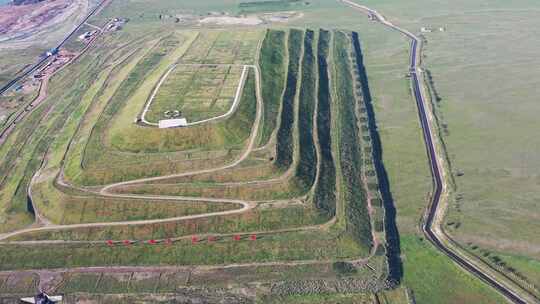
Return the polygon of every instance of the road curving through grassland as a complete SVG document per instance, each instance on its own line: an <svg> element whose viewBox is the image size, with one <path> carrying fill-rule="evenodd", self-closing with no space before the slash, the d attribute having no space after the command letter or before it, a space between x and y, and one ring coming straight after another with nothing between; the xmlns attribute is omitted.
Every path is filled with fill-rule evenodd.
<svg viewBox="0 0 540 304"><path fill-rule="evenodd" d="M445 214L448 184L444 167L444 159L437 144L438 140L432 130L433 114L424 96L424 87L418 75L421 71L420 64L422 40L409 31L398 26L389 21L379 12L366 6L347 0L337 0L368 15L376 21L408 37L411 41L411 53L409 70L412 81L412 89L418 109L418 113L431 169L433 181L433 193L422 224L422 230L427 239L440 251L469 273L477 277L495 289L511 303L540 303L539 299L507 277L475 257L471 256L456 246L455 242L443 230L441 222Z"/></svg>

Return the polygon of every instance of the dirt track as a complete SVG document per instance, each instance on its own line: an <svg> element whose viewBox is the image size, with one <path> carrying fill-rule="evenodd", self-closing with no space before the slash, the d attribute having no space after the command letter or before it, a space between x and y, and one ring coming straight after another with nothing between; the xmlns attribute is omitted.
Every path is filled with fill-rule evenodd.
<svg viewBox="0 0 540 304"><path fill-rule="evenodd" d="M39 227L31 227L0 235L0 240L4 240L11 237L21 234L31 232L62 229L69 229L91 227L100 227L130 225L151 224L207 217L212 216L236 214L245 212L255 207L256 204L240 200L173 196L148 196L121 194L111 193L113 188L131 184L158 180L175 177L179 177L205 173L210 173L234 167L239 164L247 158L254 148L262 115L263 108L260 83L260 72L258 66L253 66L256 72L256 88L257 110L254 125L251 131L248 143L243 153L233 162L225 166L195 171L150 178L146 178L117 183L106 186L99 191L100 195L108 197L160 199L167 200L213 202L240 204L244 207L239 209L217 212L160 219L133 221L105 222L99 223L88 223L68 225L52 225L45 219L40 216L36 217L45 226ZM57 182L67 187L73 187L63 181L60 174ZM46 92L44 92L42 99L46 98ZM39 214L39 210L35 209L36 214ZM87 191L85 188L80 190Z"/></svg>
<svg viewBox="0 0 540 304"><path fill-rule="evenodd" d="M55 225L50 223L47 219L40 216L39 210L35 209L36 215L36 224L39 227L31 227L0 235L0 241L25 233L52 230L74 229L78 228L95 227L104 227L147 224L159 223L176 221L222 215L239 214L252 209L257 206L258 202L250 202L239 200L216 198L186 197L178 196L156 196L124 194L119 194L111 192L114 188L132 184L177 177L216 172L237 166L248 157L255 147L259 128L262 119L263 103L261 92L261 88L260 71L258 66L253 66L256 72L256 88L257 110L255 119L248 142L244 151L236 160L231 163L224 166L213 168L149 178L145 178L117 183L108 185L100 190L97 194L108 197L115 197L141 199L156 199L180 201L193 201L241 204L242 208L220 212L207 213L187 216L148 220L74 224L70 225ZM328 222L320 225L308 226L296 228L271 231L253 231L246 233L237 233L240 235L255 234L262 235L288 232L326 229L336 221L335 217ZM8 243L31 244L54 244L77 243L98 243L102 245L103 241L54 241L34 241L8 242ZM75 188L84 191L90 191L83 188L77 188L66 183L63 179L63 171L61 171L56 181L63 186ZM287 170L283 176L269 182L277 181L290 176L292 170ZM372 255L374 252L368 257L354 260L355 263L365 263ZM191 235L170 239L174 241L191 238ZM233 234L211 234L215 236L225 237ZM31 196L31 185L28 190ZM317 168L317 174L319 174L319 168ZM275 207L273 203L269 207ZM38 171L34 177L38 176Z"/></svg>

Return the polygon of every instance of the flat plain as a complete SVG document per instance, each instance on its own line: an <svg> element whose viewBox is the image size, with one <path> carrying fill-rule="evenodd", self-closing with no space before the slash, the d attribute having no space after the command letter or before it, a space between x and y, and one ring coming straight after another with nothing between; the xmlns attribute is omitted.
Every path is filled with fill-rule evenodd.
<svg viewBox="0 0 540 304"><path fill-rule="evenodd" d="M529 68L537 63L537 57L532 54L539 48L537 25L538 3L531 1L493 1L488 4L472 1L459 1L446 4L418 1L407 7L398 7L394 1L385 1L372 4L409 28L418 31L420 27L432 28L433 32L423 34L427 40L425 51L424 66L431 74L433 87L439 100L434 98L435 107L455 183L445 228L465 248L511 276L525 278L525 284L539 286L536 266L539 260L538 217L538 179L539 159L536 152L540 144L532 132L537 126L537 120L534 114L538 107L534 97L538 95L537 70Z"/></svg>

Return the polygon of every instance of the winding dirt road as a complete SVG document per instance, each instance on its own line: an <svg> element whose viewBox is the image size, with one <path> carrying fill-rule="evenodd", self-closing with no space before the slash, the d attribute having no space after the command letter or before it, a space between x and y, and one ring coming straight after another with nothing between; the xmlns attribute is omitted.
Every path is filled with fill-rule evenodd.
<svg viewBox="0 0 540 304"><path fill-rule="evenodd" d="M113 188L119 187L127 185L177 177L181 177L206 173L210 173L231 168L236 166L246 159L254 148L259 127L262 115L262 97L260 94L260 72L257 66L254 66L256 73L256 88L257 110L255 119L248 143L243 153L233 162L224 166L175 174L156 177L138 179L111 184L106 186L99 191L100 195L105 197L143 199L159 199L164 200L187 201L213 202L237 204L242 205L242 208L224 211L168 218L131 221L103 222L74 224L68 225L47 225L40 227L31 227L14 231L0 235L0 241L22 234L32 232L94 227L107 227L127 225L136 225L161 223L216 216L231 215L245 212L255 207L255 203L241 200L227 199L174 196L160 196L120 194L112 192ZM77 188L63 181L61 177L57 180L59 184L69 187L84 191L89 190ZM36 209L36 215L40 211ZM56 241L51 241L51 243L56 243Z"/></svg>

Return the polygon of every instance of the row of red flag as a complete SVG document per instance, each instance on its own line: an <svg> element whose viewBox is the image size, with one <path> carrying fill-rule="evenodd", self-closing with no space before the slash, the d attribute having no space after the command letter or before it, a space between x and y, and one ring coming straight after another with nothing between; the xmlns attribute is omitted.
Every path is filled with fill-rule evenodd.
<svg viewBox="0 0 540 304"><path fill-rule="evenodd" d="M161 240L152 239L145 241L124 240L120 242L119 241L107 240L106 243L107 245L112 246L120 243L124 245L130 245L136 243L144 243L152 245L163 243L167 245L172 245L173 240L169 238ZM204 239L201 239L197 236L191 236L191 244L196 244ZM219 239L215 236L208 236L206 239L209 244L216 241ZM238 241L242 240L242 235L233 235L231 240ZM257 235L252 233L249 237L249 240L253 241L257 240Z"/></svg>

